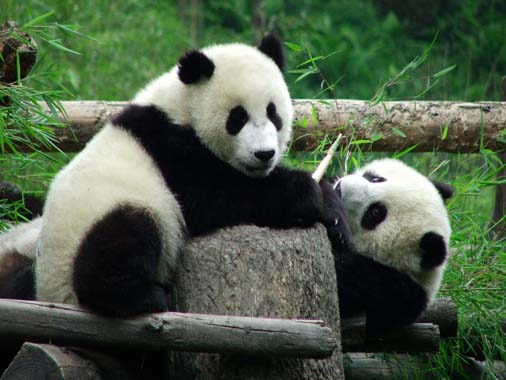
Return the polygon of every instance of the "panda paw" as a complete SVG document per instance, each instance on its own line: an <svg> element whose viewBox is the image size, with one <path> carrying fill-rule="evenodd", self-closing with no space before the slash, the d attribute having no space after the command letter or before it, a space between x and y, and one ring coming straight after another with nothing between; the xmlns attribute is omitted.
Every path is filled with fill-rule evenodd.
<svg viewBox="0 0 506 380"><path fill-rule="evenodd" d="M287 210L286 215L288 226L310 226L317 222L321 221L322 208L323 204L322 193L320 188L316 182L306 173L301 172L297 172L288 187L290 196L287 205Z"/></svg>
<svg viewBox="0 0 506 380"><path fill-rule="evenodd" d="M342 251L350 248L351 233L347 221L347 213L342 201L328 180L323 179L320 183L323 199L322 223L327 227L327 234L334 250Z"/></svg>

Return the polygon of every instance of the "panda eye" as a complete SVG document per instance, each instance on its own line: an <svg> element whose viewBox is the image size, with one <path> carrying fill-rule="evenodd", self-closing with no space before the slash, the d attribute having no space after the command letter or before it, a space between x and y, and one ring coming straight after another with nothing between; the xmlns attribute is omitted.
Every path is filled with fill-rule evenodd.
<svg viewBox="0 0 506 380"><path fill-rule="evenodd" d="M277 111L275 104L272 102L270 102L267 107L266 110L266 114L269 119L274 125L278 131L282 128L282 121Z"/></svg>
<svg viewBox="0 0 506 380"><path fill-rule="evenodd" d="M248 113L246 111L242 106L237 106L231 110L228 117L226 124L226 129L229 134L233 135L237 135L248 121L249 119Z"/></svg>
<svg viewBox="0 0 506 380"><path fill-rule="evenodd" d="M365 172L363 175L363 177L372 183L376 183L385 182L386 180L385 178L377 175L371 172Z"/></svg>
<svg viewBox="0 0 506 380"><path fill-rule="evenodd" d="M376 227L386 219L388 212L386 207L383 203L379 202L374 202L376 203L371 204L366 211L362 217L361 224L364 229L371 230L375 229Z"/></svg>

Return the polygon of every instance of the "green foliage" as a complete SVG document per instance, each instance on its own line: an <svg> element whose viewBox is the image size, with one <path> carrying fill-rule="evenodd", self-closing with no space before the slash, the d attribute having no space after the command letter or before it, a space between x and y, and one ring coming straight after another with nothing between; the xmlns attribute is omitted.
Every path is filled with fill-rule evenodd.
<svg viewBox="0 0 506 380"><path fill-rule="evenodd" d="M371 107L389 99L498 100L500 77L506 74L506 2L499 0L461 0L420 2L415 0L347 0L328 2L317 0L296 1L264 0L266 27L277 31L287 42L289 72L286 76L293 98L353 98L370 100ZM127 100L148 81L170 68L185 49L233 40L252 43L258 33L253 29L252 0L195 2L199 7L188 7L189 1L168 2L141 0L108 1L90 0L1 0L0 14L23 25L39 43L39 61L29 77L22 81L22 87L0 87L0 96L12 99L11 105L0 110L0 149L12 150L18 142L48 144L52 141L45 125L59 125L53 114L49 119L36 102L42 100L56 113L59 99L75 96L80 99ZM413 147L387 155L398 157L433 178L453 183L457 194L448 204L454 230L451 244L455 252L450 259L440 295L450 295L459 303L460 321L459 338L446 342L432 363L439 379L449 379L463 369L463 357L479 341L486 358L504 357L506 338L496 327L506 311L506 242L489 236L489 221L492 210L496 172L505 166L498 155L483 148L480 155L456 155L441 153L412 153ZM4 178L17 182L25 189L44 193L49 179L67 159L64 155L18 154L0 154L0 169ZM340 147L329 172L344 174L385 153L370 153L370 145L384 137L379 133L366 140L353 139ZM321 135L320 144L313 152L291 153L286 159L289 165L312 171L323 157L331 139ZM18 205L0 204L0 218L9 213L16 215ZM449 126L441 126L441 141L447 138ZM298 128L307 128L311 120L302 120ZM398 129L393 132L402 137L404 132ZM372 120L358 120L364 125ZM314 109L311 119L318 117ZM12 124L22 128L11 129Z"/></svg>

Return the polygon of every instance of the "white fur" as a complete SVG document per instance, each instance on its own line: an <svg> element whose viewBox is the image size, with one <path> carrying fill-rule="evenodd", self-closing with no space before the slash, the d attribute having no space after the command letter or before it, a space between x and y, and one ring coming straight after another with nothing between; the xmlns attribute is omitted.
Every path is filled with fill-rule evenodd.
<svg viewBox="0 0 506 380"><path fill-rule="evenodd" d="M253 47L241 44L214 45L202 50L215 64L215 69L211 78L195 84L185 85L178 80L176 67L151 83L134 98L133 102L142 105L154 104L169 114L174 122L183 125L191 125L199 137L215 155L245 174L251 176L265 176L279 163L291 137L292 107L290 96L282 74L274 61ZM242 104L251 119L235 137L231 135L224 129L230 109ZM266 108L271 101L275 104L283 126L279 133L267 117ZM254 155L255 150L271 150L275 150L275 157L263 169Z"/></svg>
<svg viewBox="0 0 506 380"><path fill-rule="evenodd" d="M2 255L6 253L16 252L31 259L35 259L37 248L37 244L42 224L42 218L40 217L26 223L22 223L13 227L8 231L0 236L0 260Z"/></svg>
<svg viewBox="0 0 506 380"><path fill-rule="evenodd" d="M121 129L107 125L89 142L85 149L74 158L57 176L51 185L45 205L39 255L36 266L36 285L38 299L45 301L72 303L76 304L77 300L72 287L72 275L73 261L80 243L93 225L119 204L128 204L144 208L151 213L161 230L164 256L161 258L159 278L164 280L175 263L177 254L183 241L183 233L179 226L184 223L179 206L173 195L167 188L161 174L152 159L133 137Z"/></svg>
<svg viewBox="0 0 506 380"><path fill-rule="evenodd" d="M37 297L44 301L78 303L72 288L72 267L80 244L91 227L119 204L129 204L144 208L153 216L162 232L164 255L161 259L159 277L162 282L171 270L183 240L183 232L180 227L184 223L180 208L175 198L167 187L157 166L136 139L123 130L107 124L88 144L57 176L51 185L45 206L40 243L40 254L37 259L36 270ZM134 98L133 103L140 105L154 105L166 113L174 123L194 128L201 141L217 156L245 174L253 176L266 175L280 160L287 147L291 132L292 108L290 97L281 72L272 60L254 48L240 44L210 46L202 51L216 64L212 77L195 84L185 85L179 80L176 67L152 82ZM250 121L235 137L226 132L225 124L230 110L241 104L249 114ZM258 162L253 155L255 150L266 150L275 149L275 156L268 167L258 168ZM278 133L267 116L266 109L270 101L275 104L284 125Z"/></svg>
<svg viewBox="0 0 506 380"><path fill-rule="evenodd" d="M349 215L349 223L352 234L352 243L359 253L367 255L381 263L408 274L426 290L429 298L433 297L439 288L445 264L431 270L422 271L420 267L421 258L420 239L427 232L433 231L441 235L448 247L451 230L447 210L441 197L429 179L400 161L391 159L383 159L374 161L341 179L341 194ZM386 205L388 211L386 219L373 230L366 230L361 227L362 216L369 205L379 200ZM385 178L386 182L371 183L362 176L367 171Z"/></svg>

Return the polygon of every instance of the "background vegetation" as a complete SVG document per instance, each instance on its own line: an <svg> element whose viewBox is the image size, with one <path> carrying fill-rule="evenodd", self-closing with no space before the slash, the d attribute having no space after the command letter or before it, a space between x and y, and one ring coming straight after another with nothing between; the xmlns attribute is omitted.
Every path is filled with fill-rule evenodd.
<svg viewBox="0 0 506 380"><path fill-rule="evenodd" d="M410 99L423 92L423 99L478 101L500 99L500 78L506 74L506 2L499 0L426 0L358 0L324 1L238 0L205 2L198 0L158 1L124 0L120 1L82 0L1 0L0 6L1 21L11 19L23 25L48 12L55 12L28 28L39 43L39 64L22 87L34 90L26 94L16 94L27 99L72 99L127 100L150 79L169 69L184 50L214 43L234 40L254 43L265 30L275 30L289 43L289 71L286 76L293 98L348 98L371 99L382 85L394 77L437 38L425 62L412 75L386 91L384 99ZM504 164L496 153L485 150L478 155L455 155L435 152L405 155L401 158L434 178L446 180L455 186L458 195L448 204L454 232L452 239L454 250L441 292L454 298L458 304L461 318L459 338L447 342L428 370L441 379L449 378L462 369L463 357L477 341L488 360L505 359L506 337L497 328L499 321L504 321L506 308L506 242L489 233L489 222L494 200L495 174ZM15 182L31 192L44 193L49 180L68 157L64 155L18 154L0 155L0 176ZM322 153L318 151L288 157L288 162L311 169ZM356 147L346 162L348 170L381 154L359 151ZM436 86L424 93L431 84L431 74L455 66ZM335 161L335 170L342 172L348 149L344 149ZM93 38L83 38L57 25L74 24L78 32ZM15 116L15 110L2 110L2 118ZM27 124L39 126L55 120L31 121ZM13 211L6 205L0 205L0 214ZM327 58L303 64L309 57Z"/></svg>

